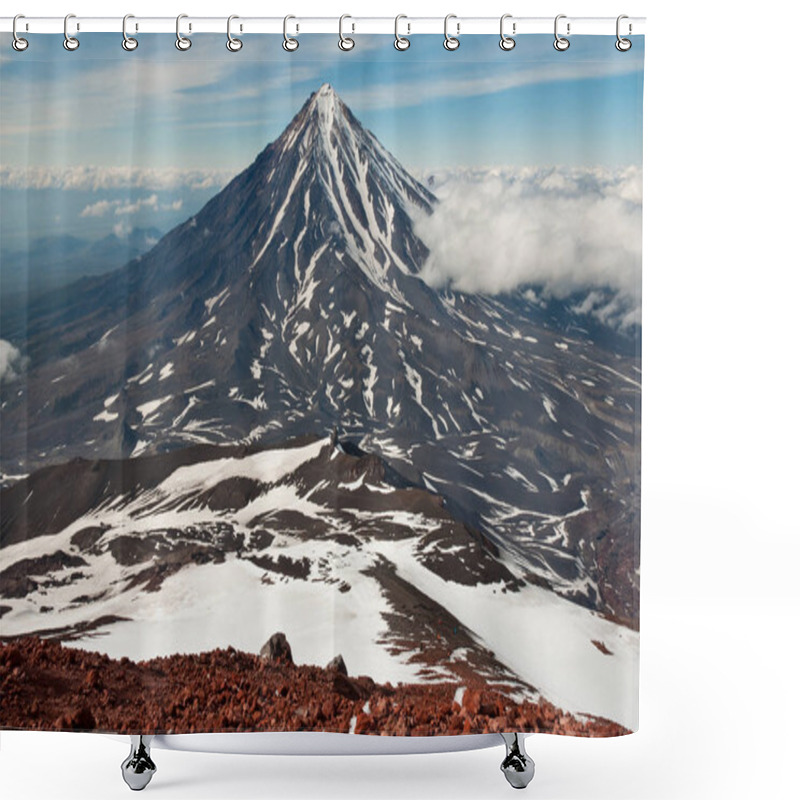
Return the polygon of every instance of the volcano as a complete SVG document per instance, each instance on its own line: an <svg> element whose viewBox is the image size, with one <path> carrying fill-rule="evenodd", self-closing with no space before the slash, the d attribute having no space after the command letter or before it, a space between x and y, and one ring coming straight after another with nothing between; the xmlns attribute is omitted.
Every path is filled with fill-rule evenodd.
<svg viewBox="0 0 800 800"><path fill-rule="evenodd" d="M97 455L118 457L204 441L228 441L278 432L284 435L341 425L355 431L390 424L438 435L476 416L464 406L459 386L447 409L429 407L422 396L436 397L440 363L461 362L486 384L496 372L470 337L452 330L452 318L442 299L416 276L428 250L413 232L412 215L430 212L435 200L358 122L327 83L309 99L281 136L195 216L165 236L152 251L123 270L70 288L69 301L27 320L26 341L32 376L42 366L41 396L32 381L5 413L3 458L18 472L29 470L41 434L45 460L52 459L54 445L62 445L61 457L84 453L89 438ZM70 432L64 442L53 442L52 420ZM15 426L14 405L28 412ZM426 339L425 364L414 364Z"/></svg>
<svg viewBox="0 0 800 800"><path fill-rule="evenodd" d="M384 642L400 650L415 638L408 619L431 631L445 617L462 629L438 583L433 606L425 576L461 587L553 595L611 625L638 626L639 425L640 379L638 356L616 351L579 328L543 315L540 304L523 293L494 297L437 290L418 276L429 251L415 232L415 218L435 213L437 199L363 127L329 84L312 94L281 135L199 211L122 269L41 296L3 321L3 335L24 355L25 373L19 380L0 384L3 491L2 543L7 577L4 624L27 633L21 597L47 610L47 587L60 586L73 567L89 584L107 553L126 574L120 585L158 591L198 559L221 564L231 555L295 581L330 577L330 561L350 545L357 568L393 597L394 629ZM298 441L331 442L274 482L260 474L229 473L229 462L263 451L295 451ZM262 552L277 532L275 519L302 539L312 531L337 542L335 550L299 566ZM376 545L367 559L362 518L348 510L353 491L371 542L391 537L397 518L437 533L433 545L422 536L403 556L427 572L400 569L397 548ZM537 676L521 676L466 626L473 662L518 686L538 686ZM83 587L78 606L96 621L108 600ZM37 627L70 635L84 630L81 609L65 627L37 616ZM279 517L239 518L240 510L257 501ZM203 518L175 528L173 514L203 507ZM430 556L449 539L466 560ZM335 468L337 453L355 459L344 472ZM33 558L40 577L23 577ZM380 464L371 488L367 466ZM195 469L188 492L185 469Z"/></svg>

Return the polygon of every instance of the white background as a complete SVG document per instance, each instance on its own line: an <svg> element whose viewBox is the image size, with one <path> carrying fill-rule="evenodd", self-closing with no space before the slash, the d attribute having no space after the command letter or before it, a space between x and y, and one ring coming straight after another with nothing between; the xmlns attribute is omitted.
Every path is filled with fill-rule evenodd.
<svg viewBox="0 0 800 800"><path fill-rule="evenodd" d="M410 1L401 4L348 0L346 6L301 0L280 4L237 0L235 7L213 2L83 0L79 3L27 0L3 13L161 16L189 12L198 15L425 15L498 16L502 13L587 16L646 15L645 125L644 366L641 731L619 740L581 740L547 736L528 738L538 771L527 795L544 798L797 798L798 642L800 638L798 459L796 320L800 289L798 253L798 132L795 55L800 27L797 5L727 3L571 1L567 4ZM498 770L501 748L471 753L392 757L315 758L228 756L154 752L159 770L146 793L155 798L476 798L509 797L511 791ZM2 733L0 781L5 799L129 797L118 770L128 747L99 735Z"/></svg>

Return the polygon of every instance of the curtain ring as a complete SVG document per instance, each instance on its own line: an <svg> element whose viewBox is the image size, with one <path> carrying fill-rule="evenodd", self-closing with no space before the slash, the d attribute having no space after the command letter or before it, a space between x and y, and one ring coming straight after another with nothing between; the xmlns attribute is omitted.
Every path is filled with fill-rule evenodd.
<svg viewBox="0 0 800 800"><path fill-rule="evenodd" d="M621 37L620 32L620 24L622 19L629 19L628 15L621 15L617 18L616 29L616 34L617 40L615 44L616 49L621 52L625 52L631 49L632 43L630 39ZM631 29L629 24L629 34Z"/></svg>
<svg viewBox="0 0 800 800"><path fill-rule="evenodd" d="M123 49L130 52L136 49L139 43L137 39L127 35L127 22L129 19L136 18L131 14L127 14L123 17L122 26L122 40L121 45Z"/></svg>
<svg viewBox="0 0 800 800"><path fill-rule="evenodd" d="M345 14L340 17L339 24L339 40L338 45L341 50L345 51L349 51L353 49L355 45L354 39L350 37L345 37L343 33L343 24L345 19L352 19L351 15Z"/></svg>
<svg viewBox="0 0 800 800"><path fill-rule="evenodd" d="M17 32L17 21L26 17L23 15L19 14L14 16L12 26L12 35L13 33L12 45L13 49L19 52L26 50L29 45L28 40L19 36Z"/></svg>
<svg viewBox="0 0 800 800"><path fill-rule="evenodd" d="M504 32L504 23L506 19L512 18L512 14L505 14L501 16L500 23L500 40L499 45L502 50L507 51L513 50L516 44L515 39L510 36L507 36ZM512 32L515 32L515 23L512 24Z"/></svg>
<svg viewBox="0 0 800 800"><path fill-rule="evenodd" d="M410 46L410 39L399 36L399 21L402 19L407 19L406 15L402 14L395 17L395 38L394 47L399 51L407 50ZM410 23L408 26L408 31L410 34Z"/></svg>
<svg viewBox="0 0 800 800"><path fill-rule="evenodd" d="M283 34L284 40L282 44L284 50L288 52L292 52L298 49L299 45L299 39L288 36L288 23L289 21L297 18L291 15L287 15L284 19L283 30Z"/></svg>
<svg viewBox="0 0 800 800"><path fill-rule="evenodd" d="M555 17L554 30L555 38L554 45L555 49L562 52L568 49L570 45L569 39L559 35L558 28L559 20L567 18L567 15L560 14ZM567 23L567 34L570 34L570 23Z"/></svg>
<svg viewBox="0 0 800 800"><path fill-rule="evenodd" d="M175 45L178 50L185 51L191 47L192 43L191 39L182 36L180 29L180 23L182 19L188 18L188 14L179 14L176 19L176 40Z"/></svg>
<svg viewBox="0 0 800 800"><path fill-rule="evenodd" d="M232 36L231 31L231 24L232 20L240 18L236 15L232 15L228 17L227 26L227 38L226 47L231 52L237 52L242 49L243 43L241 39Z"/></svg>
<svg viewBox="0 0 800 800"><path fill-rule="evenodd" d="M458 18L456 14L449 14L445 17L444 24L444 38L443 47L449 51L456 51L460 45L460 41L457 37L460 26L457 22L457 33L456 37L449 36L448 25L450 19Z"/></svg>
<svg viewBox="0 0 800 800"><path fill-rule="evenodd" d="M75 14L66 14L64 21L64 40L63 45L66 50L71 51L77 50L80 43L78 39L69 35L68 28L69 19L77 18Z"/></svg>

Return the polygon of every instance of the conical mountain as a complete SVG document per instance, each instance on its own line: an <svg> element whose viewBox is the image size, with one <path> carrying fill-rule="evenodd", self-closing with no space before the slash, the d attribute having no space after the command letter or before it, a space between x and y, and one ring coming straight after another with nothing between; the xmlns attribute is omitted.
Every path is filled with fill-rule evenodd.
<svg viewBox="0 0 800 800"><path fill-rule="evenodd" d="M196 215L167 234L151 251L121 271L70 287L72 298L52 313L28 321L29 377L42 375L41 385L52 391L52 380L61 374L55 401L28 396L28 408L41 408L42 423L56 415L62 420L66 454L92 438L99 455L119 456L199 441L219 441L348 425L363 429L365 419L395 420L403 407L405 426L434 430L442 424L418 401L425 378L406 356L406 349L419 350L420 336L401 341L411 324L448 330L448 311L438 295L415 276L428 253L413 229L413 214L431 212L435 199L360 123L327 83L309 98L281 135ZM26 415L23 444L30 449L31 419ZM3 443L15 451L12 436Z"/></svg>
<svg viewBox="0 0 800 800"><path fill-rule="evenodd" d="M211 200L201 212L167 236L151 255L170 264L174 273L182 279L187 274L186 261L201 253L203 270L194 276L219 284L237 279L244 270L255 280L264 279L274 294L281 293L280 305L296 283L303 281L307 267L326 255L347 256L347 266L357 266L373 283L389 289L397 272L404 274L416 272L428 253L413 233L410 215L415 208L429 213L435 200L354 117L329 84L324 84L305 104L277 140L264 149L252 164ZM187 248L183 256L173 253L176 244ZM289 264L288 274L280 268Z"/></svg>

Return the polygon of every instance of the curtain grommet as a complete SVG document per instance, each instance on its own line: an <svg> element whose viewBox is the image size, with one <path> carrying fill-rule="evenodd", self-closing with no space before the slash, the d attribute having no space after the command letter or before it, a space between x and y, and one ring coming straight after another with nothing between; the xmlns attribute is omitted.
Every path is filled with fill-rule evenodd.
<svg viewBox="0 0 800 800"><path fill-rule="evenodd" d="M76 18L76 14L67 14L64 19L64 35L63 48L71 52L77 50L80 45L80 42L78 38L70 35L68 29L69 20Z"/></svg>
<svg viewBox="0 0 800 800"><path fill-rule="evenodd" d="M243 46L243 40L233 36L231 32L231 21L240 18L236 15L229 15L227 23L227 36L226 47L231 52L237 52L241 50Z"/></svg>
<svg viewBox="0 0 800 800"><path fill-rule="evenodd" d="M570 43L569 39L560 35L558 30L559 20L568 18L565 14L560 14L555 17L554 26L554 32L555 38L554 43L554 47L557 51L562 52L566 51L570 47ZM567 36L570 32L570 24L568 21L567 26Z"/></svg>
<svg viewBox="0 0 800 800"><path fill-rule="evenodd" d="M18 35L17 30L17 23L19 19L25 19L25 15L19 14L14 16L12 24L12 46L15 51L19 52L23 52L28 48L29 44L28 40Z"/></svg>
<svg viewBox="0 0 800 800"><path fill-rule="evenodd" d="M299 39L289 36L288 31L288 24L289 20L293 20L297 18L291 14L284 17L283 30L283 39L282 46L285 51L289 52L293 52L297 50L299 46Z"/></svg>
<svg viewBox="0 0 800 800"><path fill-rule="evenodd" d="M616 25L616 39L615 46L618 51L623 52L629 51L632 47L632 42L630 39L622 37L620 33L620 24L623 19L629 19L628 15L621 15L617 18ZM629 23L629 36L633 27Z"/></svg>
<svg viewBox="0 0 800 800"><path fill-rule="evenodd" d="M506 52L513 50L516 45L516 40L511 36L505 34L504 27L505 20L512 18L512 14L503 14L500 19L500 38L499 45L500 49ZM512 22L512 33L516 33L516 24Z"/></svg>
<svg viewBox="0 0 800 800"><path fill-rule="evenodd" d="M127 31L127 20L135 18L133 14L127 14L123 17L122 26L122 40L121 45L123 49L129 52L136 50L139 44L138 39L128 36Z"/></svg>
<svg viewBox="0 0 800 800"><path fill-rule="evenodd" d="M339 18L339 36L338 47L343 51L348 52L354 49L355 45L355 42L353 38L344 36L343 29L343 24L345 19L352 19L351 15L345 14ZM353 26L352 25L354 31L354 24Z"/></svg>
<svg viewBox="0 0 800 800"><path fill-rule="evenodd" d="M410 39L399 35L399 23L401 19L407 19L406 15L402 14L395 17L395 38L394 45L395 49L401 52L407 50L410 46ZM408 31L406 35L410 34L410 24L407 24Z"/></svg>
<svg viewBox="0 0 800 800"><path fill-rule="evenodd" d="M176 37L175 46L179 51L186 52L192 45L192 40L182 35L180 29L180 23L182 19L188 18L188 14L179 14L176 19Z"/></svg>
<svg viewBox="0 0 800 800"><path fill-rule="evenodd" d="M448 27L450 19L457 19L457 15L453 14L449 14L445 16L444 25L444 38L443 45L446 50L452 52L458 49L460 45L460 41L458 37L460 30L460 23L457 21L456 28L456 36L451 36L449 33Z"/></svg>

